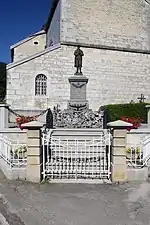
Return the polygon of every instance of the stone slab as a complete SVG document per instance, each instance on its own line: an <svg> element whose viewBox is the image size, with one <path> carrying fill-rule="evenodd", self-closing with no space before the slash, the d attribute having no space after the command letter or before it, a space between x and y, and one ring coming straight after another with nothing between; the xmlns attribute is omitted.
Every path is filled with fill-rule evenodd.
<svg viewBox="0 0 150 225"><path fill-rule="evenodd" d="M133 125L133 124L126 122L125 122L121 120L116 120L118 121L111 122L107 124L108 127L117 128L121 128L124 129L122 128L132 127Z"/></svg>

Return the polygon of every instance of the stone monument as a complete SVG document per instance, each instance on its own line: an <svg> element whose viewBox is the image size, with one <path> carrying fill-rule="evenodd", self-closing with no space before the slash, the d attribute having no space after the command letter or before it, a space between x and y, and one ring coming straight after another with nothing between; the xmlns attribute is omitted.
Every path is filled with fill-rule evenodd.
<svg viewBox="0 0 150 225"><path fill-rule="evenodd" d="M68 109L73 109L79 111L84 110L88 108L88 102L86 99L86 88L88 81L88 79L85 75L84 77L81 70L82 68L82 57L84 56L83 52L80 48L80 46L78 46L74 53L75 57L75 66L77 69L77 70L73 77L72 75L69 79L70 87L70 99L68 102Z"/></svg>
<svg viewBox="0 0 150 225"><path fill-rule="evenodd" d="M75 74L68 79L70 84L70 100L68 101L68 105L66 110L61 110L59 105L55 106L53 110L54 127L58 128L62 127L63 128L102 128L103 126L103 116L102 112L93 112L90 108L89 110L89 105L87 100L86 97L86 89L88 81L87 77L83 75L82 70L82 61L84 54L82 50L81 51L80 46L78 46L74 53L75 58L74 61L74 66L75 66L77 70L76 70Z"/></svg>

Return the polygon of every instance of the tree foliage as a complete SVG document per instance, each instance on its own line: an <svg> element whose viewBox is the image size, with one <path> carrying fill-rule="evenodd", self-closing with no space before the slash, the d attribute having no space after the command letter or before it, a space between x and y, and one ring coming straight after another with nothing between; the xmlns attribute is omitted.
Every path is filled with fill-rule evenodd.
<svg viewBox="0 0 150 225"><path fill-rule="evenodd" d="M6 64L1 62L0 63L0 101L3 101L5 97L6 93Z"/></svg>

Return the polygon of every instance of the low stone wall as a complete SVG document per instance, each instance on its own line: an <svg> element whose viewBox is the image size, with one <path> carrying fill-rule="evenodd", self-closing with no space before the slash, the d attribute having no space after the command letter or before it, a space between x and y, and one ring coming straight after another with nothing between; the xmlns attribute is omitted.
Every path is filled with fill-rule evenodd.
<svg viewBox="0 0 150 225"><path fill-rule="evenodd" d="M141 168L127 168L127 181L146 181L148 178L148 167L145 167Z"/></svg>
<svg viewBox="0 0 150 225"><path fill-rule="evenodd" d="M4 159L0 158L0 169L4 174L8 180L26 180L26 168L12 168Z"/></svg>

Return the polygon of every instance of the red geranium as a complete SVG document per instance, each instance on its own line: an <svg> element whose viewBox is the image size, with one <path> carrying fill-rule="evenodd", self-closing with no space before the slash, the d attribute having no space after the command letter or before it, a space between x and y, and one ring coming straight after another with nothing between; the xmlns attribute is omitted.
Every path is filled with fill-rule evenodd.
<svg viewBox="0 0 150 225"><path fill-rule="evenodd" d="M136 129L140 127L142 122L144 122L142 119L138 118L131 117L131 118L124 116L122 116L121 119L122 120L129 123L133 124L133 126L129 128L126 129L130 131L132 129Z"/></svg>

